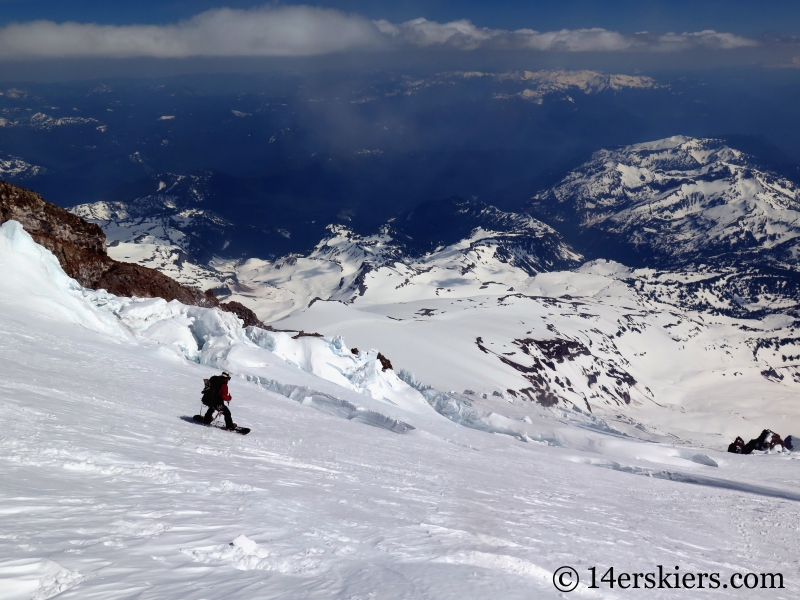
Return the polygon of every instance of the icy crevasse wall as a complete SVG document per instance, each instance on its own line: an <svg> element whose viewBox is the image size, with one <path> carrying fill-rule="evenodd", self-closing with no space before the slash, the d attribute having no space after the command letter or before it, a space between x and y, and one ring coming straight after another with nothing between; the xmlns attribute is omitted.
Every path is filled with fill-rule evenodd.
<svg viewBox="0 0 800 600"><path fill-rule="evenodd" d="M340 335L331 338L303 337L296 339L283 332L270 332L254 327L247 327L246 332L249 339L258 346L269 350L290 364L347 389L367 394L376 399L384 399L405 409L416 412L429 409L429 405L420 393L398 377L392 369L384 371L377 357L378 351L372 350L353 355Z"/></svg>
<svg viewBox="0 0 800 600"><path fill-rule="evenodd" d="M296 340L284 333L274 333L251 327L242 330L241 321L231 313L152 298L147 299L118 297L101 290L87 290L66 275L57 260L50 251L35 243L18 222L8 221L0 227L0 295L10 303L24 302L39 318L76 324L124 341L135 342L137 337L143 337L172 348L188 360L240 374L260 375L258 369L274 361L275 356L297 368L347 389L415 411L429 407L422 395L399 379L393 371L382 371L376 350L352 355L341 337L327 338L304 337Z"/></svg>
<svg viewBox="0 0 800 600"><path fill-rule="evenodd" d="M231 313L155 298L147 299L118 297L101 290L87 290L64 273L55 257L46 249L36 244L18 223L9 221L0 226L0 304L15 306L24 302L26 310L39 319L76 325L107 335L121 343L138 344L143 338L172 349L180 356L203 365L227 370L263 387L332 415L402 433L415 428L407 423L304 384L286 381L287 367L303 371L347 390L362 394L412 413L433 415L437 413L458 424L488 432L508 434L526 441L535 440L525 423L472 408L461 399L420 384L410 373L383 370L374 350L353 355L339 335L332 338L304 337L294 339L286 333L271 332L251 327L242 330L240 320ZM283 370L269 370L273 363L283 363ZM547 438L541 440L558 444L560 440Z"/></svg>
<svg viewBox="0 0 800 600"><path fill-rule="evenodd" d="M240 320L233 314L218 310L184 305L175 301L167 302L162 299L138 299L118 298L105 293L89 292L86 298L93 304L116 315L120 322L141 336L174 348L187 359L205 365L228 370L243 376L254 375L264 376L259 370L279 358L292 366L349 390L408 409L427 407L427 403L418 392L399 379L392 371L382 371L375 351L352 355L340 337L328 338L306 337L295 339L285 333L270 332L254 327L242 329Z"/></svg>
<svg viewBox="0 0 800 600"><path fill-rule="evenodd" d="M68 277L53 254L45 248L37 244L17 221L8 221L0 226L0 300L12 305L24 304L27 311L42 320L75 324L106 334L118 339L132 339L130 332L120 327L116 318L104 312L95 310L85 299L85 290L75 280Z"/></svg>

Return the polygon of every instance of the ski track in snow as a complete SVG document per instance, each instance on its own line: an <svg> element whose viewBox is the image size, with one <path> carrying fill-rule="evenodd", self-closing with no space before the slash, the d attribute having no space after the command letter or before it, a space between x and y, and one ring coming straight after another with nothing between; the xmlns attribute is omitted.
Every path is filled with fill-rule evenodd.
<svg viewBox="0 0 800 600"><path fill-rule="evenodd" d="M38 304L59 300L32 286L24 302L5 276L0 291L0 411L5 417L0 444L0 600L44 598L326 598L369 599L559 598L550 580L555 569L570 564L585 578L589 566L633 572L652 571L659 565L680 565L682 572L783 572L786 590L749 591L746 597L798 598L800 506L795 493L798 470L796 454L739 456L608 436L545 416L537 425L558 431L563 444L533 443L463 427L431 411L387 406L386 412L416 427L403 435L329 414L238 377L231 382L233 420L254 430L246 437L186 422L181 417L197 413L202 379L217 371L188 360L170 347L139 336L113 336L98 323L71 320L69 311L37 312ZM576 597L685 597L686 590L609 591L578 588ZM318 379L314 385L335 398L379 406L361 393ZM742 598L736 590L715 590L712 597ZM731 483L727 486L687 484L692 479ZM254 348L272 362L281 360L266 349ZM12 268L0 252L1 275Z"/></svg>

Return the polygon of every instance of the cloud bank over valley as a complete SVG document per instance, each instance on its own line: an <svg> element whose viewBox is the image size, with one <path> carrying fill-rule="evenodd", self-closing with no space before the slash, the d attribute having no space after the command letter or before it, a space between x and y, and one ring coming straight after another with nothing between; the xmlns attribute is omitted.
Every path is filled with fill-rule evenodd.
<svg viewBox="0 0 800 600"><path fill-rule="evenodd" d="M759 41L734 34L709 30L679 33L623 33L602 28L565 29L542 32L528 28L509 30L480 27L465 19L443 23L417 18L401 23L370 19L336 10L306 6L264 7L244 10L225 8L210 10L174 24L152 25L111 25L43 20L10 24L0 29L0 60L63 58L143 58L238 57L292 57L315 56L344 52L374 52L440 48L465 51L488 50L508 50L542 52L647 52L664 53L692 50L733 50L760 46Z"/></svg>

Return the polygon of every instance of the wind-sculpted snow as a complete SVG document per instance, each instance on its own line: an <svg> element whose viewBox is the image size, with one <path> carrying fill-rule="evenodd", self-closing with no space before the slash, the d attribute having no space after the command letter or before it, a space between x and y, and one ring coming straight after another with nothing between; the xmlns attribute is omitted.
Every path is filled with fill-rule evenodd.
<svg viewBox="0 0 800 600"><path fill-rule="evenodd" d="M580 232L585 246L593 248L594 258L627 258L645 266L678 267L691 263L754 265L773 263L794 270L798 257L797 241L800 234L800 186L784 177L761 166L756 159L716 139L699 139L678 136L662 140L596 152L590 161L573 171L555 186L534 196L531 209L566 231Z"/></svg>
<svg viewBox="0 0 800 600"><path fill-rule="evenodd" d="M43 319L59 318L128 341L140 336L169 348L189 361L232 371L244 377L257 378L265 373L264 368L277 359L288 367L299 369L342 388L397 406L417 411L429 408L422 396L396 377L393 371L383 371L375 350L354 355L346 348L342 338L324 339L309 337L293 339L286 333L274 333L251 327L242 329L240 320L232 313L182 304L157 298L146 299L117 297L102 290L96 291L83 288L65 274L55 258L49 251L35 243L16 221L9 221L0 227L0 253L3 257L4 282L19 289L36 289L37 293L28 300L28 309L39 313ZM363 407L342 400L349 408L345 418L398 431L404 431L404 424L370 411L358 413Z"/></svg>
<svg viewBox="0 0 800 600"><path fill-rule="evenodd" d="M3 588L1 597L13 600L22 599L42 600L56 596L77 585L86 579L86 575L76 571L70 572L51 560L39 559L21 558L0 563L0 578Z"/></svg>
<svg viewBox="0 0 800 600"><path fill-rule="evenodd" d="M3 292L7 301L13 301L23 297L27 310L45 320L62 320L84 326L123 339L129 337L129 333L120 327L114 318L103 312L94 310L83 300L82 295L91 293L65 274L58 261L49 250L37 244L18 222L12 220L0 225L0 262L3 268Z"/></svg>

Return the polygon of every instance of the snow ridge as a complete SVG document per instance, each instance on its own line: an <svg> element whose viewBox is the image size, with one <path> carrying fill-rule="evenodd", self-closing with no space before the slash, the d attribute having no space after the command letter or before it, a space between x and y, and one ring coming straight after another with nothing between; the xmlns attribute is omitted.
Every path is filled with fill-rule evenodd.
<svg viewBox="0 0 800 600"><path fill-rule="evenodd" d="M626 240L625 247L649 260L648 266L674 266L723 260L748 263L770 260L781 267L794 269L800 252L800 186L776 173L759 166L757 160L717 139L698 139L675 135L671 138L595 153L590 161L571 172L556 186L533 197L532 210L568 228L575 228L585 235L602 234L604 240Z"/></svg>
<svg viewBox="0 0 800 600"><path fill-rule="evenodd" d="M202 209L202 196L190 201L171 196L170 189L186 182L175 181L164 185L163 192L125 203L101 202L76 206L72 212L102 227L109 239L108 253L112 258L158 269L183 284L205 289L212 288L220 295L246 304L260 313L262 320L273 320L305 307L315 298L352 302L364 294L366 277L372 272L386 270L403 274L404 286L430 285L433 280L470 282L475 289L507 272L530 274L578 265L581 257L567 245L555 230L528 215L504 212L482 203L452 198L443 202L445 218L438 216L443 226L458 218L458 235L441 231L418 231L419 224L427 222L426 216L411 212L386 224L374 235L361 235L342 225L329 225L329 233L307 256L291 255L273 261L254 258L242 261L219 259L200 246L200 239L213 228L216 239L227 224L211 212Z"/></svg>

